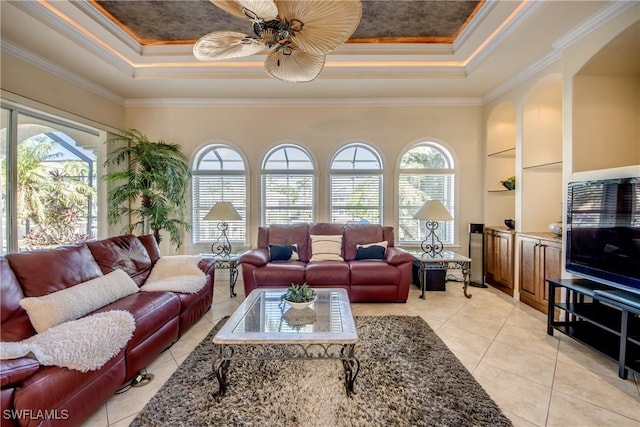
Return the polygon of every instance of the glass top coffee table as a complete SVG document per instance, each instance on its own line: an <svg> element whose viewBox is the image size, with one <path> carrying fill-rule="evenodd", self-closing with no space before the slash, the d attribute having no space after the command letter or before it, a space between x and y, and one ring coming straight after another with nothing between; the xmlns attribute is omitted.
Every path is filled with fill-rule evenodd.
<svg viewBox="0 0 640 427"><path fill-rule="evenodd" d="M213 362L213 368L217 381L212 392L213 397L220 397L224 395L228 384L227 377L228 368L232 360L313 359L338 359L342 361L345 373L345 384L348 395L352 395L356 378L360 368L360 362L355 356L355 347L358 337L346 290L337 288L315 289L318 298L308 307L301 309L293 309L280 298L287 289L259 289L252 291L216 335L213 340L216 350Z"/></svg>

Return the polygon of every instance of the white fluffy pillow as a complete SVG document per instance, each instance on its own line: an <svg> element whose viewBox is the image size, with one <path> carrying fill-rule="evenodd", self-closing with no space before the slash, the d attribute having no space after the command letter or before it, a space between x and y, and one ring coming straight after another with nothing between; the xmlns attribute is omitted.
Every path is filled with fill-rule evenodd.
<svg viewBox="0 0 640 427"><path fill-rule="evenodd" d="M115 310L90 315L77 320L66 322L51 328L41 334L37 334L20 342L3 342L0 348L0 359L13 359L26 356L31 352L41 365L50 366L60 366L84 372L99 369L121 350L130 339L135 329L135 322L133 316L128 312L120 310Z"/></svg>
<svg viewBox="0 0 640 427"><path fill-rule="evenodd" d="M342 235L310 235L312 256L310 260L311 262L322 261L343 261L342 255Z"/></svg>
<svg viewBox="0 0 640 427"><path fill-rule="evenodd" d="M184 293L197 293L203 288L206 282L206 275L198 266L201 258L197 255L177 255L173 256L166 256L160 257L154 265L150 274L140 291L168 291Z"/></svg>
<svg viewBox="0 0 640 427"><path fill-rule="evenodd" d="M39 333L64 322L77 319L110 303L139 291L138 285L123 271L118 269L108 274L50 294L38 297L28 297L21 300L20 304L26 311L35 330Z"/></svg>

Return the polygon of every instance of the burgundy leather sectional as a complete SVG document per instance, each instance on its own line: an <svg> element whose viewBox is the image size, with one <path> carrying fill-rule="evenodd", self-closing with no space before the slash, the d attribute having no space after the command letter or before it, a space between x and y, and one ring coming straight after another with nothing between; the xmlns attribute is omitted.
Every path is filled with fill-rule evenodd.
<svg viewBox="0 0 640 427"><path fill-rule="evenodd" d="M208 275L204 289L194 294L183 294L168 292L138 292L116 301L95 311L126 310L135 318L135 330L131 339L122 351L98 370L83 372L52 366L40 366L36 360L27 357L13 360L0 360L2 426L9 425L79 425L89 417L123 385L156 358L161 352L169 347L210 309L213 295L214 269L213 261L202 260L198 266ZM125 235L66 247L10 254L0 258L1 326L1 342L24 340L36 333L19 302L23 297L37 297L70 287L121 268L141 287L161 253L152 235L142 236Z"/></svg>
<svg viewBox="0 0 640 427"><path fill-rule="evenodd" d="M255 288L287 287L294 283L306 283L314 288L327 287L339 287L347 289L351 302L406 302L411 280L413 256L402 249L394 247L393 227L369 224L301 223L288 225L273 225L266 227L259 227L257 247L243 254L240 259L246 296ZM342 260L318 261L310 261L313 255L310 235L343 236L341 251ZM382 259L357 259L358 246L381 242L388 242ZM274 260L269 245L297 245L297 260Z"/></svg>

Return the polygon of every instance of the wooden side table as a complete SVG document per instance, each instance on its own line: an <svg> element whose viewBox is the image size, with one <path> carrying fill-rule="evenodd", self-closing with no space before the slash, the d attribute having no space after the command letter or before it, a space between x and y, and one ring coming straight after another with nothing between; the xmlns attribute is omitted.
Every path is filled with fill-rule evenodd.
<svg viewBox="0 0 640 427"><path fill-rule="evenodd" d="M466 298L473 297L467 291L470 282L471 270L471 258L466 257L450 251L444 251L434 256L419 250L408 250L419 264L419 271L422 277L421 284L421 299L425 299L425 291L427 275L427 271L432 270L439 270L458 269L462 272L464 281L463 292Z"/></svg>

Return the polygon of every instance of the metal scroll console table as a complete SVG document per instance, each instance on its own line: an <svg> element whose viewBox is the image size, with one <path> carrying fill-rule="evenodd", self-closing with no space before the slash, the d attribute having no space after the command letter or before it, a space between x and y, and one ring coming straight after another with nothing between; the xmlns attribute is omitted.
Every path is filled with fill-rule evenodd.
<svg viewBox="0 0 640 427"><path fill-rule="evenodd" d="M230 291L230 297L236 297L235 288L238 276L238 267L240 263L240 257L243 253L215 254L211 253L203 253L205 254L200 254L201 258L213 258L215 262L215 269L228 269L230 277L229 287Z"/></svg>
<svg viewBox="0 0 640 427"><path fill-rule="evenodd" d="M234 360L311 359L337 359L343 362L346 391L349 396L354 393L354 384L360 368L360 362L355 356L355 347L358 337L347 294L344 289L316 289L317 298L309 307L301 309L292 309L280 299L286 289L258 289L251 292L212 340L215 346L213 369L218 383L213 385L212 396L218 398L225 394L228 383L227 374L230 363Z"/></svg>
<svg viewBox="0 0 640 427"><path fill-rule="evenodd" d="M470 283L471 263L472 259L450 251L443 251L438 254L434 255L420 251L412 251L407 251L412 254L414 258L419 264L419 271L422 277L421 284L421 299L425 299L425 292L427 276L427 271L432 270L441 270L458 269L462 271L464 284L463 289L464 296L469 299L473 296L466 291Z"/></svg>

